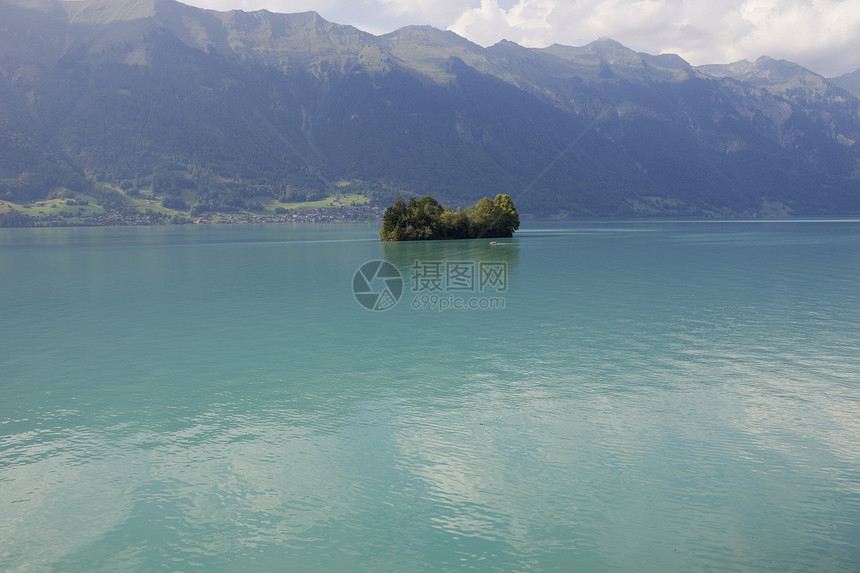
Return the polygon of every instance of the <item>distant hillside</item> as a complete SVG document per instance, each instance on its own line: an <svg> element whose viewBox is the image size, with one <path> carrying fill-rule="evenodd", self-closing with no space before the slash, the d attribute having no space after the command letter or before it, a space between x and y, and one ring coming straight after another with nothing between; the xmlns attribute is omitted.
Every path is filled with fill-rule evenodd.
<svg viewBox="0 0 860 573"><path fill-rule="evenodd" d="M855 71L835 78L831 78L830 81L835 84L852 91L856 95L860 95L860 69Z"/></svg>
<svg viewBox="0 0 860 573"><path fill-rule="evenodd" d="M856 94L795 64L768 59L695 69L678 56L639 54L607 38L582 47L555 46L533 50L505 41L485 49L451 32L411 26L380 37L326 21L315 13L218 12L190 7L171 0L0 0L0 198L9 208L52 197L87 197L111 210L136 209L140 201L193 215L254 209L263 212L295 201L311 201L335 194L359 193L381 204L397 196L432 194L445 204L468 205L482 197L509 193L524 216L616 216L860 215L860 101Z"/></svg>

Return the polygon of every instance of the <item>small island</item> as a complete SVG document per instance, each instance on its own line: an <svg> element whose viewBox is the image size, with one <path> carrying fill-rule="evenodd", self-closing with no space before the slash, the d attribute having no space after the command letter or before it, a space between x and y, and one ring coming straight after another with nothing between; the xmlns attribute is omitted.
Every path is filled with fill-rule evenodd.
<svg viewBox="0 0 860 573"><path fill-rule="evenodd" d="M487 197L481 199L473 206L463 209L459 208L455 211L447 207L443 208L432 196L424 196L417 200L413 196L407 204L400 196L384 213L380 236L383 241L399 241L453 239L498 238L510 238L520 225L519 216L509 194L499 194L492 200Z"/></svg>

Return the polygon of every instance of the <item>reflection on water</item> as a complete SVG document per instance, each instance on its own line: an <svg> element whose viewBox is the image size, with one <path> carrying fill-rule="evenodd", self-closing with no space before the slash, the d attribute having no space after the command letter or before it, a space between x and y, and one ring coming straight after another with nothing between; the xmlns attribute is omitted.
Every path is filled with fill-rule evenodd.
<svg viewBox="0 0 860 573"><path fill-rule="evenodd" d="M375 229L360 226L194 229L2 230L0 255L3 343L0 347L0 570L110 571L125 570L303 571L584 570L851 570L860 560L860 465L856 445L860 436L860 325L860 224L602 223L528 226L502 246L483 241L378 243ZM386 312L369 312L356 303L350 290L353 273L364 261L393 261L406 279L415 260L504 262L510 270L505 309L424 313L401 303Z"/></svg>
<svg viewBox="0 0 860 573"><path fill-rule="evenodd" d="M409 268L415 260L440 260L490 262L504 262L511 266L515 266L519 258L520 246L520 239L516 237L505 239L497 239L493 241L480 239L474 240L428 241L394 242L380 242L381 250L384 259L396 264L400 268Z"/></svg>
<svg viewBox="0 0 860 573"><path fill-rule="evenodd" d="M381 242L382 258L394 265L399 269L407 287L415 287L415 263L468 264L477 266L483 264L504 264L511 278L515 275L519 258L520 242L518 238L496 240L495 246L488 240L417 241L407 242Z"/></svg>

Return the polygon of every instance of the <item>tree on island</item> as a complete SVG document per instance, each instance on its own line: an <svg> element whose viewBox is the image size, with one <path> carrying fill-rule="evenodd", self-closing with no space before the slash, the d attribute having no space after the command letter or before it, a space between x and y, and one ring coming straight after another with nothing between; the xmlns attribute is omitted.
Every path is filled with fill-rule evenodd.
<svg viewBox="0 0 860 573"><path fill-rule="evenodd" d="M455 211L447 207L443 208L434 197L424 196L417 200L413 196L407 204L400 196L384 213L380 237L384 241L402 241L417 240L490 238L511 237L519 226L519 217L512 200L507 194L498 194L493 201L485 196L474 205L464 210L459 208Z"/></svg>

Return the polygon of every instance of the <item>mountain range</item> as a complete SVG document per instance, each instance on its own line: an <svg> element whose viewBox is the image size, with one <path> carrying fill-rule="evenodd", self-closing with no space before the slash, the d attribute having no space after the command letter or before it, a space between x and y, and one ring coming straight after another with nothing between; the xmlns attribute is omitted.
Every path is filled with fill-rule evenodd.
<svg viewBox="0 0 860 573"><path fill-rule="evenodd" d="M221 12L190 7L172 0L0 0L0 199L8 208L54 197L88 197L113 209L129 208L128 197L146 197L177 210L198 213L246 210L355 192L382 204L400 196L432 195L446 205L466 205L499 193L511 195L522 215L583 217L690 216L846 216L860 213L860 71L830 80L791 62L763 57L755 61L694 67L678 56L637 53L608 38L580 47L526 48L507 41L484 48L448 31L417 25L379 36L324 20L317 13Z"/></svg>

